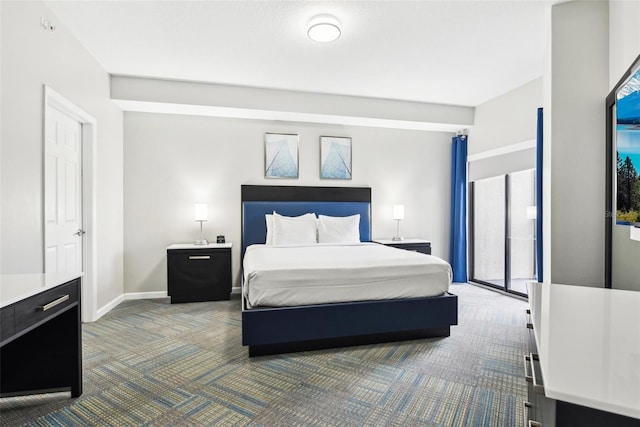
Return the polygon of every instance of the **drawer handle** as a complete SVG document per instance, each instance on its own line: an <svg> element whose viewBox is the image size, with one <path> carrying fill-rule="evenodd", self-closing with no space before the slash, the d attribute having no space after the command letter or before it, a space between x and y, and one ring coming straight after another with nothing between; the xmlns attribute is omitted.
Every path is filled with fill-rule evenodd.
<svg viewBox="0 0 640 427"><path fill-rule="evenodd" d="M529 417L529 411L532 406L530 402L526 401L524 401L523 404L523 415L524 421L523 425L526 426L530 420Z"/></svg>
<svg viewBox="0 0 640 427"><path fill-rule="evenodd" d="M530 356L532 379L534 391L544 394L544 385L542 381L538 382L543 378L537 378L536 373L534 366L534 361L539 361L539 357L538 354L535 354L531 353Z"/></svg>
<svg viewBox="0 0 640 427"><path fill-rule="evenodd" d="M528 322L526 325L526 328L529 329L534 329L534 328L533 324Z"/></svg>
<svg viewBox="0 0 640 427"><path fill-rule="evenodd" d="M189 259L192 260L204 260L209 259L212 257L209 255L205 255L201 256L189 256Z"/></svg>
<svg viewBox="0 0 640 427"><path fill-rule="evenodd" d="M38 311L46 311L66 301L71 297L67 294L53 301L52 301L45 305L36 307Z"/></svg>
<svg viewBox="0 0 640 427"><path fill-rule="evenodd" d="M526 382L532 383L533 382L533 378L532 374L528 373L530 372L531 362L531 356L526 354L524 356L523 354L524 360L524 366L525 378Z"/></svg>

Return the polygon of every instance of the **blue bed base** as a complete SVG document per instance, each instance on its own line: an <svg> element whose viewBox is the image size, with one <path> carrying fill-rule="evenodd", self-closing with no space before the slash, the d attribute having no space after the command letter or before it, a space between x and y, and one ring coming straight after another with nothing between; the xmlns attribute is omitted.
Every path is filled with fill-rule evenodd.
<svg viewBox="0 0 640 427"><path fill-rule="evenodd" d="M249 356L272 354L421 338L450 336L450 326L457 324L457 296L450 294L435 297L339 303L276 308L262 307L248 309L246 300L242 297L242 344L249 347ZM371 241L371 189L359 187L307 187L242 185L242 256L248 245L266 242L266 229L265 214L275 211L283 215L296 216L309 212L334 216L361 215L360 234L362 241Z"/></svg>

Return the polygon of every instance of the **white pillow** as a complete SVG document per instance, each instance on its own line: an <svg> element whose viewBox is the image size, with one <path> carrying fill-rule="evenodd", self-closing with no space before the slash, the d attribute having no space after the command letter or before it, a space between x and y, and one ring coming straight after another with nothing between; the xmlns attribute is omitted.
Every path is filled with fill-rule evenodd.
<svg viewBox="0 0 640 427"><path fill-rule="evenodd" d="M344 217L336 217L319 215L318 224L318 243L360 243L360 237L359 227L360 219L360 214Z"/></svg>
<svg viewBox="0 0 640 427"><path fill-rule="evenodd" d="M271 214L265 214L266 228L266 240L265 244L268 245L273 245L273 215ZM273 213L275 214L275 210Z"/></svg>
<svg viewBox="0 0 640 427"><path fill-rule="evenodd" d="M296 217L289 217L280 215L274 212L272 220L273 222L273 232L272 245L279 245L306 244L313 244L317 243L317 220L314 213L309 213Z"/></svg>

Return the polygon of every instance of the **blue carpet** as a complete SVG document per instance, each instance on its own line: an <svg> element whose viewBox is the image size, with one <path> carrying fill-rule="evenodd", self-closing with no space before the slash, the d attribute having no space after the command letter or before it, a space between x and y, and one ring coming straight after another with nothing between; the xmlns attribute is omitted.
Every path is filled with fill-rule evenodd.
<svg viewBox="0 0 640 427"><path fill-rule="evenodd" d="M526 385L522 370L522 354L526 351L525 302L471 285L453 285L451 291L459 296L459 325L452 327L450 337L261 357L250 359L241 344L240 300L172 305L163 300L129 301L121 304L97 322L83 325L84 393L79 399L71 399L68 393L57 393L0 400L0 421L1 425L64 426L372 426L521 426Z"/></svg>

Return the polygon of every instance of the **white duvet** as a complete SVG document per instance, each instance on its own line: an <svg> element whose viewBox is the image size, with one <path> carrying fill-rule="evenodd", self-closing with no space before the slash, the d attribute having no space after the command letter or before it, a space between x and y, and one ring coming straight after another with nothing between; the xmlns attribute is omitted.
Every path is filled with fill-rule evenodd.
<svg viewBox="0 0 640 427"><path fill-rule="evenodd" d="M250 307L261 306L277 307L355 301L424 297L440 295L448 291L452 278L452 270L448 263L437 257L371 243L354 244L322 244L287 246L252 245L247 248L243 263L244 280L243 293Z"/></svg>

